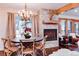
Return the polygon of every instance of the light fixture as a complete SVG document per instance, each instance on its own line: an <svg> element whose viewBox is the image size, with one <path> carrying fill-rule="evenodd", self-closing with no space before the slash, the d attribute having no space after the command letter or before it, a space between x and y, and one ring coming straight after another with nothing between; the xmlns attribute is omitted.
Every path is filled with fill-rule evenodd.
<svg viewBox="0 0 79 59"><path fill-rule="evenodd" d="M30 18L33 14L33 12L32 11L27 9L27 6L25 2L25 6L24 10L20 10L18 13L18 14L21 18L21 20L25 20L26 21L30 19Z"/></svg>

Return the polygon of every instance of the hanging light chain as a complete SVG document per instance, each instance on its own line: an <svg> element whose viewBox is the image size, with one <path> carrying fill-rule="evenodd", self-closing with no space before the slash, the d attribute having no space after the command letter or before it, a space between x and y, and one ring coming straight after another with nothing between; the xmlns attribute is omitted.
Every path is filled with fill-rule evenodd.
<svg viewBox="0 0 79 59"><path fill-rule="evenodd" d="M27 11L27 4L25 2L25 11Z"/></svg>

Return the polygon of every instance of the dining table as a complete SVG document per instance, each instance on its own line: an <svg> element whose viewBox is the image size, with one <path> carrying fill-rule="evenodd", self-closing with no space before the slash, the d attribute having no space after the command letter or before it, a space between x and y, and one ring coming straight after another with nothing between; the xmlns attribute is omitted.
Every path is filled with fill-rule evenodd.
<svg viewBox="0 0 79 59"><path fill-rule="evenodd" d="M19 47L22 39L23 46L27 48L33 48L33 55L35 55L35 49L33 45L34 42L39 42L43 40L43 37L35 37L27 38L27 39L23 37L17 37L19 38L12 39L11 42L15 43L17 47L18 46Z"/></svg>
<svg viewBox="0 0 79 59"><path fill-rule="evenodd" d="M20 43L20 39L21 40L24 42L35 42L33 41L38 42L39 42L43 40L43 37L35 37L27 38L27 39L23 37L19 37L12 39L11 42L16 43Z"/></svg>

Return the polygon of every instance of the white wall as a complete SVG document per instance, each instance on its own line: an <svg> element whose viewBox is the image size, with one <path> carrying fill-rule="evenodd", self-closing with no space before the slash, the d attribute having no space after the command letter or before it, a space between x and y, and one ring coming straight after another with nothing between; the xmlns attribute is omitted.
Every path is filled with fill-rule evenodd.
<svg viewBox="0 0 79 59"><path fill-rule="evenodd" d="M5 10L3 9L4 10L0 9L0 38L5 37L6 31L7 18L7 14ZM3 50L3 43L1 39L0 40L0 50Z"/></svg>
<svg viewBox="0 0 79 59"><path fill-rule="evenodd" d="M40 35L45 36L42 34L44 34L43 30L46 29L58 29L58 26L56 25L49 25L43 24L43 21L47 21L45 22L49 21L49 16L47 11L45 11L41 10L40 13L40 19L39 24L40 22L39 26L40 24L39 29L40 30L39 33ZM59 45L58 41L58 37L57 40L51 41L46 41L46 43L45 48L56 47L60 46ZM58 31L57 32L58 34Z"/></svg>
<svg viewBox="0 0 79 59"><path fill-rule="evenodd" d="M3 50L3 43L1 39L1 38L6 36L6 32L7 22L8 17L7 19L8 16L7 15L8 12L15 12L13 10L9 9L4 9L0 8L0 50Z"/></svg>
<svg viewBox="0 0 79 59"><path fill-rule="evenodd" d="M6 28L7 20L7 14L5 10L0 10L0 38L5 36L6 29L5 31Z"/></svg>
<svg viewBox="0 0 79 59"><path fill-rule="evenodd" d="M43 20L49 20L47 11L40 10L40 14L39 19L40 17L39 24L39 34L43 36L42 32L43 26Z"/></svg>
<svg viewBox="0 0 79 59"><path fill-rule="evenodd" d="M0 7L0 38L5 37L6 33L7 21L8 17L7 13L10 12L16 12L10 9L1 9Z"/></svg>

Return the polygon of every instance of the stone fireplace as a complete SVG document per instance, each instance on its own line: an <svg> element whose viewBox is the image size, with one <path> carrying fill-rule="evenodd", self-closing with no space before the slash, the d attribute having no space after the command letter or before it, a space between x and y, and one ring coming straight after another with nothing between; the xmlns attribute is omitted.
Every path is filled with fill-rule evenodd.
<svg viewBox="0 0 79 59"><path fill-rule="evenodd" d="M44 29L44 36L48 35L46 36L48 36L46 40L47 41L52 41L57 40L57 29Z"/></svg>

